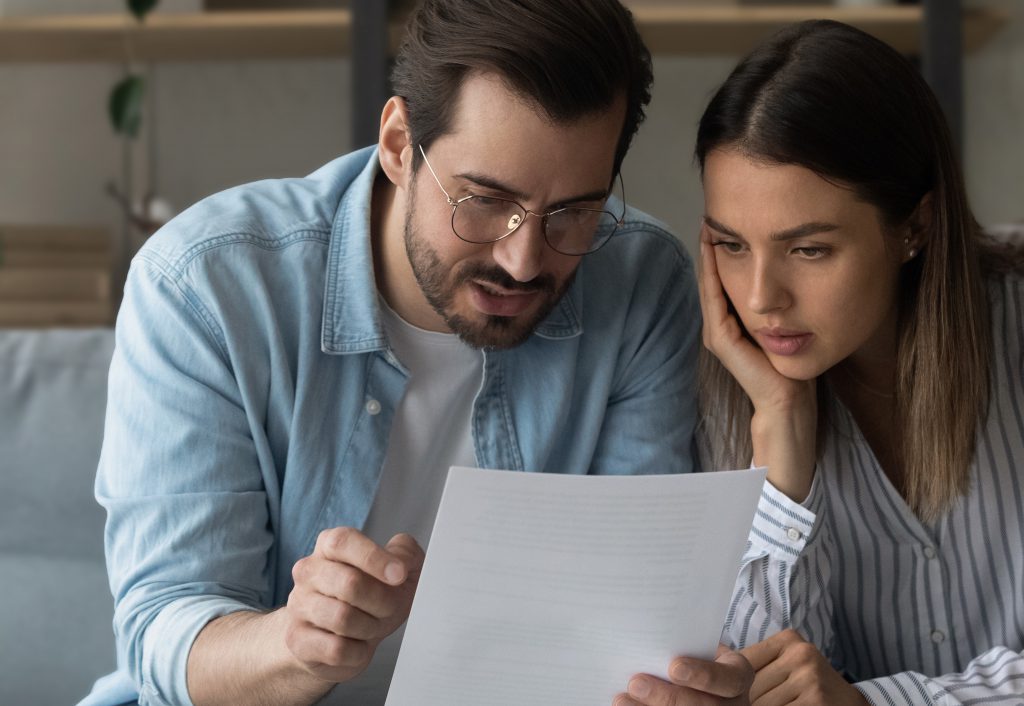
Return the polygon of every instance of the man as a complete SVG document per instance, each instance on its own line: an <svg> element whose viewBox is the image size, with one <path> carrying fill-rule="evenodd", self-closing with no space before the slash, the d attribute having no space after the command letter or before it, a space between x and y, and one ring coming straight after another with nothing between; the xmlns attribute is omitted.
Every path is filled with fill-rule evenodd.
<svg viewBox="0 0 1024 706"><path fill-rule="evenodd" d="M305 179L260 182L214 196L181 215L147 244L132 265L119 322L97 496L108 511L107 543L121 671L98 684L92 702L231 704L383 703L447 469L456 464L515 470L594 474L688 472L695 410L692 391L699 320L691 265L671 234L612 195L621 163L649 98L650 60L628 12L615 0L552 2L548 0L425 0L415 14L394 71L395 94L382 113L379 146L340 158ZM722 664L691 663L701 689L746 691L743 660L730 653Z"/></svg>

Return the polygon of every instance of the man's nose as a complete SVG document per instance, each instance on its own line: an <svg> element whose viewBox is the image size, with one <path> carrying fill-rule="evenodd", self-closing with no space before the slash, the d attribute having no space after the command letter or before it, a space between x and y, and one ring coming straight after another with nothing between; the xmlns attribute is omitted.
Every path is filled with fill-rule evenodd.
<svg viewBox="0 0 1024 706"><path fill-rule="evenodd" d="M513 233L494 243L492 247L492 256L496 263L519 282L528 282L540 275L543 270L543 261L547 247L543 236L543 218L531 212L526 215L524 221L517 215L512 217L521 219L508 224L510 228L516 228Z"/></svg>

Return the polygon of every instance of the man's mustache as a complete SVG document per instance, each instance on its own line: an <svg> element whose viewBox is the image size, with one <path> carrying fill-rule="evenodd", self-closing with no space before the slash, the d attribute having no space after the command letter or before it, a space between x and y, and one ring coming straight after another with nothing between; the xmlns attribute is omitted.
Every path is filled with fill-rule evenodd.
<svg viewBox="0 0 1024 706"><path fill-rule="evenodd" d="M527 282L518 281L500 267L487 265L480 263L474 263L466 266L460 270L458 277L459 282L474 280L493 284L503 289L511 291L528 292L541 291L551 293L555 292L557 284L553 275L549 274L541 275Z"/></svg>

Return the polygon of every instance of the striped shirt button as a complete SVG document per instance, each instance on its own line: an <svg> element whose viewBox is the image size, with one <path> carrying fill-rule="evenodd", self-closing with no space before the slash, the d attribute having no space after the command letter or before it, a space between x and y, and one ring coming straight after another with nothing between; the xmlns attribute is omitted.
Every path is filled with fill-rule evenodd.
<svg viewBox="0 0 1024 706"><path fill-rule="evenodd" d="M365 407L368 414L372 416L379 414L381 410L381 406L378 400L371 398L366 402Z"/></svg>
<svg viewBox="0 0 1024 706"><path fill-rule="evenodd" d="M933 630L930 635L932 642L936 644L940 644L944 642L946 638L945 633L940 630Z"/></svg>
<svg viewBox="0 0 1024 706"><path fill-rule="evenodd" d="M923 550L924 556L929 559L935 559L937 554L934 548L930 546L925 546Z"/></svg>
<svg viewBox="0 0 1024 706"><path fill-rule="evenodd" d="M786 534L789 540L795 542L800 540L802 536L801 532L797 529L793 527L787 527L786 530Z"/></svg>

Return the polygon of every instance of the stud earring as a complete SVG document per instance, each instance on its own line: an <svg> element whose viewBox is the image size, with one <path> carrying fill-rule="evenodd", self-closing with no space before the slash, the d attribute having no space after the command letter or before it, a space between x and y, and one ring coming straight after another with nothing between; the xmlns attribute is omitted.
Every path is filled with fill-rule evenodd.
<svg viewBox="0 0 1024 706"><path fill-rule="evenodd" d="M906 237L902 240L907 253L907 259L911 259L916 256L917 252L916 248L910 247L910 237Z"/></svg>

